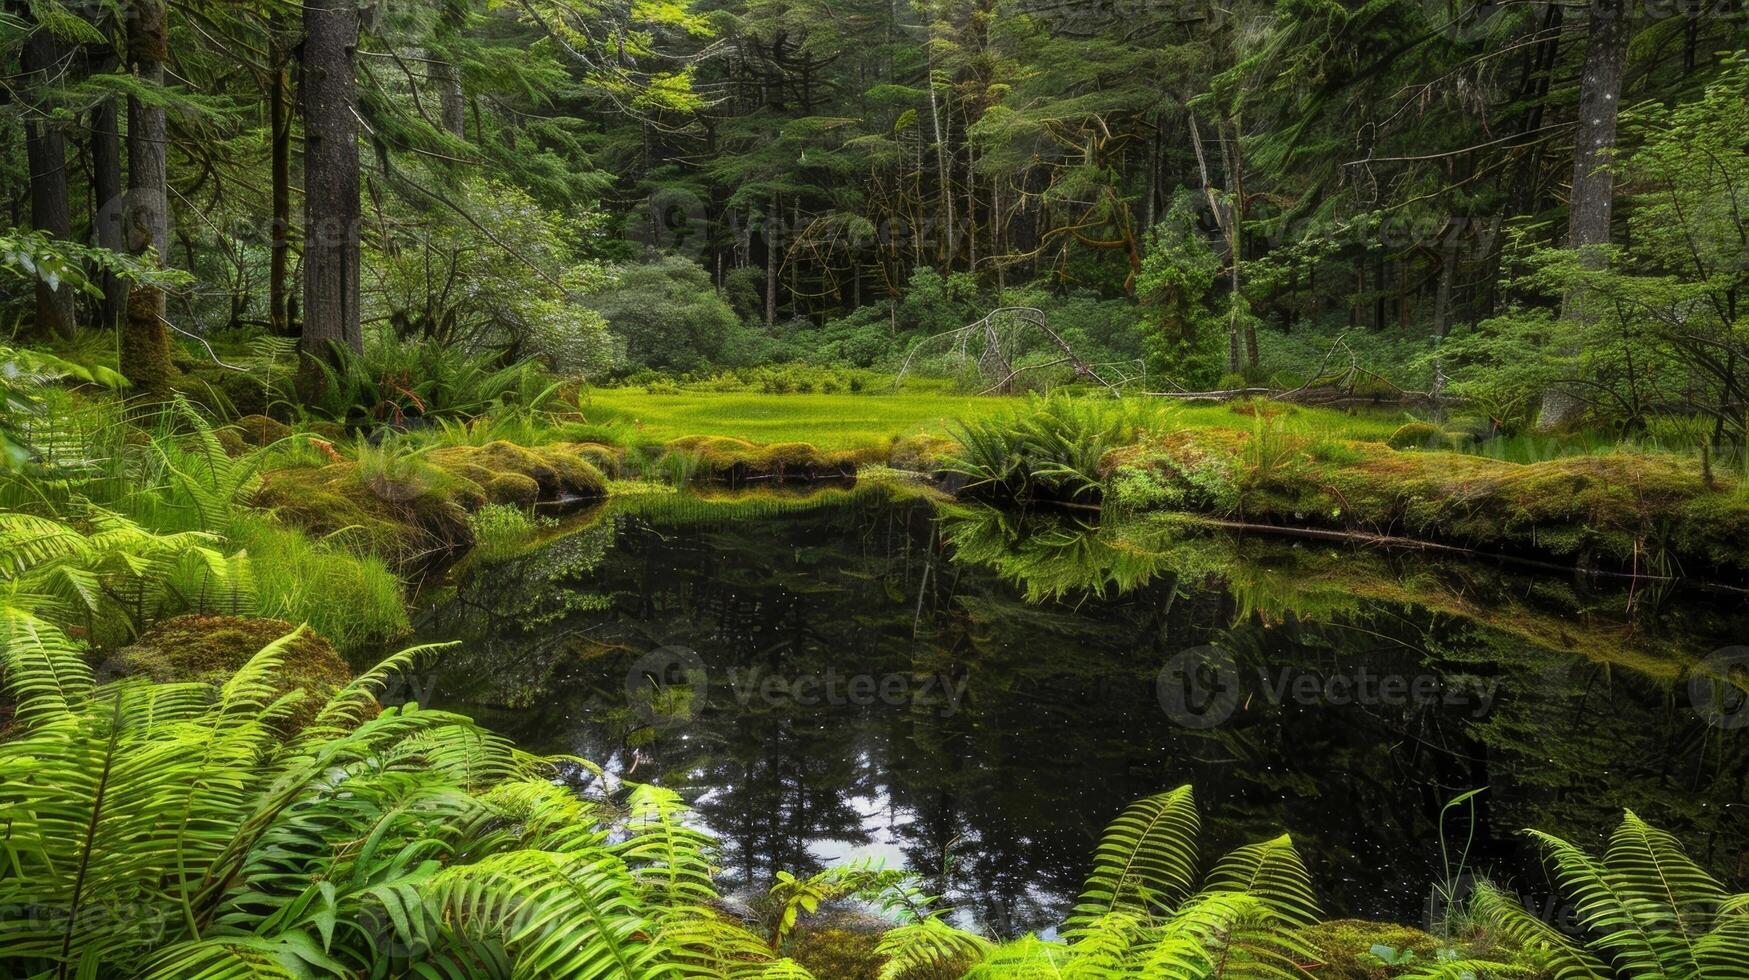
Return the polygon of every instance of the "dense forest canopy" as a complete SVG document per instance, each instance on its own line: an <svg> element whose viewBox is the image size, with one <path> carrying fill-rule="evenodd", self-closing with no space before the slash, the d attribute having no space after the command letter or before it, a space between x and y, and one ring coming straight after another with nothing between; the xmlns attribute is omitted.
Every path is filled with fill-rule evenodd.
<svg viewBox="0 0 1749 980"><path fill-rule="evenodd" d="M122 325L122 370L145 387L171 384L167 337L296 336L306 352L416 340L605 378L645 369L694 373L783 361L891 369L918 343L1006 306L1039 309L1082 365L1154 392L1294 386L1317 374L1335 344L1381 390L1471 398L1497 426L1558 422L1584 408L1630 429L1669 409L1706 414L1720 443L1740 439L1745 150L1744 8L1734 0L1473 3L1468 0L1241 0L1224 6L1173 2L581 2L187 3L11 3L3 16L8 246L7 316L19 331L69 342ZM92 285L82 293L52 287L61 268ZM1040 339L1034 363L1062 360Z"/></svg>

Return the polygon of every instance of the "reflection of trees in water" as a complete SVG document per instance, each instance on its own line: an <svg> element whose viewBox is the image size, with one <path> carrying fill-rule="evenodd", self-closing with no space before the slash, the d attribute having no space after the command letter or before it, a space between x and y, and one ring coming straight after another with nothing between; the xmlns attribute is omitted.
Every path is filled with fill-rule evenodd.
<svg viewBox="0 0 1749 980"><path fill-rule="evenodd" d="M1482 857L1521 875L1534 866L1511 832L1529 822L1572 836L1607 830L1625 802L1680 830L1725 874L1744 846L1746 824L1723 808L1743 796L1744 741L1697 730L1663 685L1534 646L1530 639L1563 622L1586 633L1574 644L1624 662L1638 655L1595 619L1605 601L1537 583L1543 606L1524 606L1525 583L1479 567L1393 569L1384 558L1191 537L1155 524L1096 527L956 509L941 518L925 504L852 500L770 519L649 526L633 517L601 522L593 538L464 576L454 600L436 613L427 635L469 639L444 688L454 706L527 704L526 712L487 719L530 746L627 760L633 777L701 791L700 813L723 838L725 867L738 884L817 868L821 845L861 846L884 838L984 925L1004 934L1051 925L1074 895L1102 826L1131 799L1188 781L1196 784L1211 850L1292 831L1333 910L1415 919L1438 860L1436 817L1443 801L1470 787L1492 785L1482 809ZM1433 671L1451 684L1499 682L1499 706L1478 724L1469 704L1346 705L1270 703L1268 685L1283 675L1350 675L1359 667L1409 676ZM1247 697L1230 722L1205 732L1177 727L1160 709L1153 686L1158 668L1178 651L1211 642L1235 653ZM670 643L696 648L711 672L708 706L689 724L653 734L626 714L623 672L639 654ZM747 689L748 676L823 676L827 673L950 677L967 685L957 713L924 702L802 705ZM1673 610L1661 617L1715 629L1717 621ZM608 608L591 608L576 596L611 595ZM1648 639L1671 624L1644 622ZM858 812L872 798L888 812Z"/></svg>

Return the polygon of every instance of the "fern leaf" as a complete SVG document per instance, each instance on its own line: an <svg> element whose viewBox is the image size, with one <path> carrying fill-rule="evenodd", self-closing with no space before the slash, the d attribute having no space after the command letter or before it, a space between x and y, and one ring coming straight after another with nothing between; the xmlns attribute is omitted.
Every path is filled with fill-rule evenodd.
<svg viewBox="0 0 1749 980"><path fill-rule="evenodd" d="M1196 838L1200 827L1191 787L1187 785L1133 803L1107 828L1096 851L1092 870L1069 923L1068 935L1086 921L1114 911L1128 909L1151 915L1168 912L1192 891L1196 858Z"/></svg>

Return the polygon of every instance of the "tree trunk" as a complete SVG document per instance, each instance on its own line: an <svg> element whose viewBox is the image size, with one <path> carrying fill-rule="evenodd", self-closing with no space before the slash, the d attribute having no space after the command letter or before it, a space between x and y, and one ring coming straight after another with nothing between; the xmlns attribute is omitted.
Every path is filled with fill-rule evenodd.
<svg viewBox="0 0 1749 980"><path fill-rule="evenodd" d="M139 257L151 253L159 266L168 264L169 221L166 160L167 134L164 109L129 97L128 192L122 227L128 250ZM121 338L120 362L123 374L144 392L161 393L168 389L176 371L171 361L163 291L154 287L136 286L130 291ZM153 87L162 86L167 49L166 10L161 0L140 0L128 7L128 56L133 72L141 83Z"/></svg>
<svg viewBox="0 0 1749 980"><path fill-rule="evenodd" d="M430 79L437 89L440 102L440 123L444 130L459 139L465 139L465 96L459 64L458 48L466 22L467 8L465 0L450 0L445 4L440 18L438 39L445 49L431 52Z"/></svg>
<svg viewBox="0 0 1749 980"><path fill-rule="evenodd" d="M1629 38L1628 6L1626 0L1593 0L1585 60L1581 81L1567 247L1581 251L1587 264L1601 267L1606 257L1595 247L1609 243L1613 200L1613 157L1616 141L1617 117ZM1564 389L1553 388L1545 392L1536 427L1551 430L1572 420L1582 406L1578 399ZM1588 298L1575 291L1564 298L1562 319L1583 321L1590 317Z"/></svg>
<svg viewBox="0 0 1749 980"><path fill-rule="evenodd" d="M21 60L34 103L26 117L26 137L29 174L31 222L34 228L60 240L71 239L71 218L68 191L65 137L48 119L53 110L47 95L47 88L65 82L58 77L66 68L68 48L45 28L37 25L25 44ZM44 337L72 338L75 329L73 285L64 283L53 289L39 278L35 285L35 330Z"/></svg>
<svg viewBox="0 0 1749 980"><path fill-rule="evenodd" d="M305 129L304 182L303 325L300 348L304 355L303 386L306 394L318 391L323 378L314 361L332 357L332 345L341 345L360 352L363 347L359 308L360 174L357 119L355 113L355 58L360 22L356 0L330 0L326 3L305 5L301 97Z"/></svg>
<svg viewBox="0 0 1749 980"><path fill-rule="evenodd" d="M269 54L269 87L271 160L270 169L272 218L270 255L269 312L270 331L275 335L285 337L298 336L298 331L292 322L289 286L289 271L291 248L291 169L293 112L291 86L292 54L285 39L291 25L276 17L270 28L272 35Z"/></svg>
<svg viewBox="0 0 1749 980"><path fill-rule="evenodd" d="M91 148L93 179L93 238L96 246L117 252L125 251L127 246L122 222L125 200L117 101L113 98L101 100L94 108L91 117ZM104 295L99 311L98 324L101 329L114 330L121 324L125 311L128 291L126 282L105 270L98 281ZM114 69L114 54L108 54L98 61L100 72L108 72Z"/></svg>
<svg viewBox="0 0 1749 980"><path fill-rule="evenodd" d="M778 247L775 225L780 205L778 197L773 194L769 213L762 222L762 230L767 252L766 269L765 322L768 329L775 323L778 268L777 251Z"/></svg>

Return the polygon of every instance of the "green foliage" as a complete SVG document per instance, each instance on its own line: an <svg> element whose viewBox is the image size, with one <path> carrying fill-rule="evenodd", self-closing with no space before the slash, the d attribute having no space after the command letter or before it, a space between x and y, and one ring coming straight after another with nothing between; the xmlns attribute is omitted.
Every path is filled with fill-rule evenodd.
<svg viewBox="0 0 1749 980"><path fill-rule="evenodd" d="M602 318L577 297L607 282L607 272L597 263L578 258L575 243L587 237L589 217L567 220L541 207L528 193L512 185L470 177L456 191L459 209L416 207L398 237L369 259L380 271L378 285L367 298L381 307L398 347L418 338L431 348L457 348L478 354L487 351L504 364L530 358L555 371L591 376L607 371L616 355Z"/></svg>
<svg viewBox="0 0 1749 980"><path fill-rule="evenodd" d="M554 522L550 519L532 517L521 507L504 504L489 504L468 515L468 522L474 538L473 554L486 561L502 560L520 553L543 527L550 527Z"/></svg>
<svg viewBox="0 0 1749 980"><path fill-rule="evenodd" d="M41 282L53 291L64 287L100 298L104 294L90 271L101 271L134 283L164 289L186 286L194 280L185 271L163 268L130 255L52 237L45 232L14 227L0 231L0 267L20 278Z"/></svg>
<svg viewBox="0 0 1749 980"><path fill-rule="evenodd" d="M13 609L5 613L5 690L19 704L16 735L0 746L0 795L9 816L9 862L0 875L4 935L0 963L22 976L76 966L86 975L159 977L471 975L513 969L524 975L635 977L691 973L751 975L771 959L764 943L708 908L711 840L683 825L684 809L668 791L638 786L623 811L605 797L581 795L565 782L590 775L576 760L532 758L461 717L411 706L378 709L374 698L397 672L412 669L420 650L399 654L333 695L289 742L274 729L302 694L274 697L271 679L282 666L287 639L269 645L222 686L128 682L98 685L58 630Z"/></svg>
<svg viewBox="0 0 1749 980"><path fill-rule="evenodd" d="M1573 905L1586 937L1583 943L1534 916L1508 894L1484 882L1469 900L1471 914L1508 935L1541 958L1553 975L1563 980L1622 976L1742 977L1749 966L1749 894L1729 895L1719 882L1692 861L1674 837L1649 825L1629 810L1612 835L1601 860L1550 833L1526 831L1542 850L1554 877ZM1450 976L1449 972L1424 971L1417 976Z"/></svg>
<svg viewBox="0 0 1749 980"><path fill-rule="evenodd" d="M592 293L587 300L605 319L610 329L623 345L625 366L680 371L699 371L722 362L730 337L741 329L741 323L727 303L717 295L706 272L695 263L680 257L667 257L651 263L615 266L611 283Z"/></svg>
<svg viewBox="0 0 1749 980"><path fill-rule="evenodd" d="M890 931L880 947L890 958L885 976L899 976L906 968L970 961L969 978L1123 977L1140 976L1202 980L1223 977L1294 978L1307 976L1302 965L1316 960L1298 931L1316 921L1319 914L1306 871L1287 836L1239 848L1221 860L1198 889L1195 870L1198 821L1190 788L1185 786L1133 803L1103 833L1082 897L1064 931L1066 943L1046 943L1031 935L996 948L933 917Z"/></svg>
<svg viewBox="0 0 1749 980"><path fill-rule="evenodd" d="M23 614L60 623L84 623L89 634L124 623L132 636L157 619L186 610L248 611L254 607L254 585L251 564L242 553L226 555L217 536L203 532L155 533L118 514L91 506L73 523L21 513L0 513L0 605ZM181 587L192 583L199 589L193 592Z"/></svg>
<svg viewBox="0 0 1749 980"><path fill-rule="evenodd" d="M316 361L325 380L315 397L300 399L290 388L296 382L288 377L284 398L313 416L367 429L379 424L405 425L410 419L472 416L509 409L538 410L556 396L558 387L535 360L503 364L497 354L469 353L465 348L430 340L407 342L380 333L372 336L361 354L339 346L329 361Z"/></svg>
<svg viewBox="0 0 1749 980"><path fill-rule="evenodd" d="M1137 282L1137 295L1146 312L1148 325L1144 335L1150 369L1186 390L1204 390L1214 387L1225 368L1228 324L1210 295L1223 264L1195 223L1195 198L1188 190L1177 196L1169 213L1153 231Z"/></svg>
<svg viewBox="0 0 1749 980"><path fill-rule="evenodd" d="M345 654L370 654L411 631L402 582L381 558L363 551L345 534L317 540L295 529L283 527L261 515L246 515L233 522L230 540L249 556L259 615L308 625Z"/></svg>
<svg viewBox="0 0 1749 980"><path fill-rule="evenodd" d="M982 419L961 421L950 429L959 446L943 461L943 469L966 478L968 489L1025 500L1036 498L1079 499L1100 495L1105 474L1102 463L1109 451L1130 444L1142 430L1158 431L1168 425L1168 410L1158 402L1119 400L1107 402L1077 399L1061 394L1047 397L1031 396L1023 409Z"/></svg>

